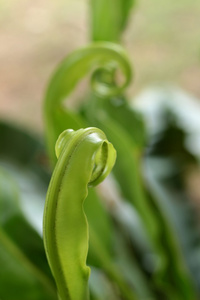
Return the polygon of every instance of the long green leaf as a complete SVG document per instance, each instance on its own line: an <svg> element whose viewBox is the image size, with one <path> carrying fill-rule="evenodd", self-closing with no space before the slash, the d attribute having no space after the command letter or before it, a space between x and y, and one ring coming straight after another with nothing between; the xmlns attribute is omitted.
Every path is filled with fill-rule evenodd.
<svg viewBox="0 0 200 300"><path fill-rule="evenodd" d="M51 180L47 195L44 218L44 236L45 246L50 266L54 275L59 293L62 299L89 299L88 290L88 281L90 270L86 264L86 260L88 249L88 226L83 208L83 203L88 194L87 189L88 185L93 186L101 182L108 174L111 170L115 161L116 155L114 148L107 140L103 132L95 128L87 128L76 131L68 130L63 132L58 139L56 146L56 152L59 158ZM109 260L97 236L93 234L93 228L90 228L90 236L96 246L96 250L104 265L110 277L116 280L120 289L123 293L124 299L131 300L136 299L126 283L120 275L116 272L115 268Z"/></svg>
<svg viewBox="0 0 200 300"><path fill-rule="evenodd" d="M0 297L5 300L28 300L26 299L35 300L56 300L57 296L55 290L52 286L52 284L24 255L20 250L9 238L4 231L0 227L0 266L1 264L0 273Z"/></svg>
<svg viewBox="0 0 200 300"><path fill-rule="evenodd" d="M26 221L20 212L19 199L19 191L15 183L5 170L1 169L0 172L0 266L0 295L4 300L33 299L56 299L56 295L54 283L50 275L44 252L42 241L38 234L30 226Z"/></svg>
<svg viewBox="0 0 200 300"><path fill-rule="evenodd" d="M174 299L179 299L185 297L184 299L195 299L195 292L189 275L184 264L184 261L172 230L167 220L154 199L149 197L144 191L144 189L140 172L140 164L137 147L135 141L123 126L123 123L119 123L110 117L106 112L106 105L103 104L109 99L102 99L94 97L90 107L92 107L87 116L91 124L100 128L105 132L111 142L115 145L118 155L118 159L113 170L120 185L125 198L132 202L141 216L147 230L150 235L151 241L159 258L159 265L155 273L155 280L160 288L167 294L169 290ZM163 235L166 237L162 244L160 242ZM171 268L171 261L173 261L173 268ZM183 285L180 281L185 283Z"/></svg>
<svg viewBox="0 0 200 300"><path fill-rule="evenodd" d="M125 28L128 18L130 10L134 4L136 0L91 0L90 3L91 14L91 18L92 40L95 41L105 41L118 42L120 39L122 30Z"/></svg>

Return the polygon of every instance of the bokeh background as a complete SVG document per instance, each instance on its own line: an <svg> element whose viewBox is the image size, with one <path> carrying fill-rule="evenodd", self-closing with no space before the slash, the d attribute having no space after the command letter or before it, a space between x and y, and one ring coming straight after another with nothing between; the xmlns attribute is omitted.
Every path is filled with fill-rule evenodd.
<svg viewBox="0 0 200 300"><path fill-rule="evenodd" d="M90 40L89 11L89 0L59 0L55 1L39 0L1 0L0 7L0 118L12 121L20 125L36 131L41 131L43 127L42 120L42 102L47 83L56 65L69 53L75 49L86 44ZM162 1L156 0L137 0L137 5L131 16L125 33L123 37L123 43L135 68L135 79L129 90L129 94L132 99L145 87L153 84L159 85L164 82L178 86L200 98L200 0L183 0L179 1L169 0Z"/></svg>

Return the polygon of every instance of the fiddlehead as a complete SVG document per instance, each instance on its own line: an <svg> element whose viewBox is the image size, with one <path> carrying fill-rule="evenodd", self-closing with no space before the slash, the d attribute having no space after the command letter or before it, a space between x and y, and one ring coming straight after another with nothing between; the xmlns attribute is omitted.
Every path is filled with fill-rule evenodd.
<svg viewBox="0 0 200 300"><path fill-rule="evenodd" d="M71 130L67 130L62 133L59 138L56 145L56 153L59 158L52 176L47 195L44 217L44 242L47 255L50 266L57 285L59 295L62 300L72 300L89 299L88 290L88 281L90 270L86 263L88 248L88 229L87 220L83 208L83 204L88 192L88 185L93 186L101 182L108 174L111 170L115 162L116 157L116 153L112 145L107 141L106 137L102 131L96 128L89 128L76 131Z"/></svg>
<svg viewBox="0 0 200 300"><path fill-rule="evenodd" d="M99 42L73 52L61 63L50 82L46 95L44 107L47 142L52 160L55 157L53 151L55 143L60 133L67 128L78 129L85 126L83 121L78 114L70 112L65 108L63 106L63 102L72 92L80 80L88 74L92 73L91 78L92 88L96 93L102 97L108 97L120 94L129 83L131 79L131 68L126 54L121 46L110 43L103 42ZM117 80L117 71L121 70L122 81Z"/></svg>

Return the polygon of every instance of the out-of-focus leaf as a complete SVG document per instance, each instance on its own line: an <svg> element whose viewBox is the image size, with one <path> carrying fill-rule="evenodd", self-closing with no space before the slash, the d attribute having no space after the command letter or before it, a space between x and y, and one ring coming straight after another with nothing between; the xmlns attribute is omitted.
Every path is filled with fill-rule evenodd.
<svg viewBox="0 0 200 300"><path fill-rule="evenodd" d="M136 0L121 0L121 9L122 13L121 24L121 28L123 31L128 21L128 16L129 18L130 11L136 4Z"/></svg>
<svg viewBox="0 0 200 300"><path fill-rule="evenodd" d="M0 155L0 160L2 161L6 160L11 162L11 164L15 164L27 167L28 165L28 169L31 170L37 174L38 174L47 184L49 180L49 176L46 169L47 165L47 158L45 152L44 147L39 138L34 137L23 130L8 124L0 122L0 134L1 138Z"/></svg>
<svg viewBox="0 0 200 300"><path fill-rule="evenodd" d="M44 251L42 239L26 221L20 211L19 198L19 191L15 183L5 170L0 169L0 240L0 296L6 300L29 299L33 300L44 299L57 299L56 294L55 287L52 276L50 274Z"/></svg>
<svg viewBox="0 0 200 300"><path fill-rule="evenodd" d="M110 97L103 99L91 93L87 98L87 102L81 107L81 112L86 119L90 121L95 118L95 114L101 115L102 119L108 117L112 119L122 127L130 136L135 145L135 148L138 148L138 154L142 152L145 144L146 144L146 130L142 116L139 112L131 108L126 98L122 95L114 97Z"/></svg>
<svg viewBox="0 0 200 300"><path fill-rule="evenodd" d="M126 25L130 11L136 0L90 0L91 17L92 39L94 41L110 41L119 42L121 34Z"/></svg>
<svg viewBox="0 0 200 300"><path fill-rule="evenodd" d="M102 271L103 270L98 269L93 267L91 270L91 274L89 280L89 284L91 295L91 300L119 300L119 298L114 287Z"/></svg>
<svg viewBox="0 0 200 300"><path fill-rule="evenodd" d="M140 216L138 212L131 203L121 198L121 194L118 186L117 185L118 183L110 176L99 186L98 191L102 199L104 199L107 206L107 209L112 217L116 226L118 226L123 234L125 239L132 245L134 249L141 257L143 261L147 259L145 257L153 255L153 251L151 242L146 230L144 226L144 222L142 221ZM148 272L149 270L152 268L148 268Z"/></svg>
<svg viewBox="0 0 200 300"><path fill-rule="evenodd" d="M115 175L123 193L123 197L129 200L137 209L141 217L150 236L151 241L158 257L158 264L155 270L155 281L159 287L166 295L170 294L175 299L179 299L185 297L184 299L195 299L195 293L193 288L191 279L184 265L183 259L180 254L180 250L175 239L173 232L163 214L159 212L159 207L152 197L150 197L145 193L140 172L140 158L134 139L121 124L113 118L107 114L105 107L99 99L94 97L92 107L88 112L87 117L91 124L98 127L103 130L109 139L115 146L118 156L115 166L113 169ZM165 236L165 240L161 243L162 236ZM171 262L173 262L173 269L171 266Z"/></svg>
<svg viewBox="0 0 200 300"><path fill-rule="evenodd" d="M144 160L145 174L149 188L157 200L160 209L168 220L179 243L181 252L185 259L187 265L190 270L191 275L198 289L200 290L200 243L199 230L197 224L195 221L195 213L193 209L186 193L180 172L183 166L180 167L179 162L169 157L162 156L155 156L147 155Z"/></svg>
<svg viewBox="0 0 200 300"><path fill-rule="evenodd" d="M19 189L16 183L8 173L4 169L0 168L0 225L4 230L9 237L21 250L27 258L49 277L53 285L53 280L49 269L44 250L43 242L41 237L38 233L30 224L25 218L22 213L19 196Z"/></svg>
<svg viewBox="0 0 200 300"><path fill-rule="evenodd" d="M144 91L136 97L132 103L132 107L137 110L143 115L146 126L149 139L159 137L163 136L163 132L168 130L170 126L174 126L180 131L185 134L184 141L184 145L182 144L187 152L194 156L199 160L200 158L200 145L199 141L200 131L200 104L198 99L188 94L183 91L176 88L170 87L166 88L164 87L162 88L150 88ZM169 147L173 147L172 146L172 143L168 143L168 148L164 150L167 152ZM178 146L179 145L178 141L173 146Z"/></svg>
<svg viewBox="0 0 200 300"><path fill-rule="evenodd" d="M115 261L114 262L114 257L112 260L111 258L105 247L101 243L97 236L93 230L93 228L90 228L90 237L92 240L91 247L95 247L95 251L101 265L101 268L105 273L108 277L110 281L117 285L121 298L123 298L129 300L139 300L136 294L134 289L132 289L126 280L123 276L119 271L119 269Z"/></svg>
<svg viewBox="0 0 200 300"><path fill-rule="evenodd" d="M126 236L123 231L120 227L116 226L115 238L117 246L116 247L116 260L120 271L126 279L130 286L134 289L138 299L151 300L156 300L155 295L152 289L151 282L147 276L146 275L143 268L141 266L137 260L133 252L131 252L127 242L126 240Z"/></svg>
<svg viewBox="0 0 200 300"><path fill-rule="evenodd" d="M146 231L144 225L137 212L132 205L121 199L119 191L113 178L109 176L99 187L98 191L103 199L104 198L115 223L115 229L113 232L114 255L115 263L118 267L120 272L135 292L139 299L149 299L154 299L153 294L151 290L152 286L149 282L149 278L145 278L146 275L152 272L152 265L154 265L153 259L155 255L153 252L151 243ZM153 296L150 298L149 295Z"/></svg>
<svg viewBox="0 0 200 300"><path fill-rule="evenodd" d="M2 161L0 161L0 166L4 168L14 179L18 186L20 195L20 199L19 203L21 212L24 216L27 221L41 237L42 235L42 223L44 204L46 194L47 184L43 181L41 177L39 176L29 168L24 166L19 163L13 161L13 164L5 159Z"/></svg>
<svg viewBox="0 0 200 300"><path fill-rule="evenodd" d="M199 158L199 149L200 125L199 119L200 109L199 101L192 97L177 89L171 88L160 88L156 89L151 88L144 92L137 98L133 104L144 116L147 125L149 138L148 147L144 162L144 173L148 183L149 188L154 196L160 211L163 215L168 225L174 233L174 235L180 246L180 251L187 265L190 270L190 274L199 290L200 285L199 280L200 276L198 271L200 258L198 254L200 242L197 221L195 225L195 214L191 210L191 203L189 199L183 182L186 171L190 165L197 165ZM194 215L191 223L190 215Z"/></svg>
<svg viewBox="0 0 200 300"><path fill-rule="evenodd" d="M19 185L20 200L19 204L28 222L41 234L42 230L42 219L43 209L46 191L50 176L49 175L47 164L47 159L43 145L40 141L22 130L8 124L0 123L0 134L1 138L0 157L0 166L4 168L8 173L12 175L15 181Z"/></svg>
<svg viewBox="0 0 200 300"><path fill-rule="evenodd" d="M89 251L87 261L88 264L101 269L109 278L111 282L115 283L115 280L118 281L120 287L124 292L127 288L127 294L134 292L129 291L129 286L121 275L118 275L119 271L116 263L115 250L116 244L113 240L114 230L111 218L107 212L98 198L94 190L89 190L88 196L84 205L86 214L88 219L89 227ZM112 289L110 290L109 286L104 288L105 299L109 299L108 295L113 293ZM98 296L98 292L99 288L91 287L94 295ZM96 278L95 273L92 282ZM102 299L102 294L100 298L96 299ZM103 281L99 283L104 284Z"/></svg>
<svg viewBox="0 0 200 300"><path fill-rule="evenodd" d="M35 138L19 129L7 124L0 123L0 131L2 143L0 150L0 207L2 208L0 212L0 224L8 237L28 260L46 276L51 283L52 287L55 285L47 262L41 235L42 229L42 224L43 208L49 175L46 167L47 161L44 149L41 143Z"/></svg>
<svg viewBox="0 0 200 300"><path fill-rule="evenodd" d="M200 113L200 105L197 99L175 88L152 88L144 92L136 98L134 105L144 116L147 125L149 137L148 150L145 157L144 173L150 188L156 199L159 200L160 209L165 213L167 219L170 220L172 228L181 247L184 257L199 290L200 287L199 262L199 248L200 242L199 237L199 226L197 222L195 224L195 212L191 208L191 200L188 196L185 187L184 182L185 173L192 164L198 166L200 149L199 147L200 127L199 117ZM192 221L190 216L193 216Z"/></svg>
<svg viewBox="0 0 200 300"><path fill-rule="evenodd" d="M1 228L0 230L0 263L1 267L0 274L0 295L2 299L9 300L28 300L26 299L34 300L57 299L56 293L50 281L32 264L27 259L19 249L9 238Z"/></svg>
<svg viewBox="0 0 200 300"><path fill-rule="evenodd" d="M94 189L89 189L87 198L85 202L84 206L88 221L89 225L92 229L94 233L101 242L102 245L106 250L111 259L112 259L113 251L112 234L113 230L111 221L110 217L103 206ZM89 238L89 251L87 260L89 264L100 268L101 264L99 261L98 256L96 256L95 250L95 246L91 245L93 242L92 238L93 237Z"/></svg>

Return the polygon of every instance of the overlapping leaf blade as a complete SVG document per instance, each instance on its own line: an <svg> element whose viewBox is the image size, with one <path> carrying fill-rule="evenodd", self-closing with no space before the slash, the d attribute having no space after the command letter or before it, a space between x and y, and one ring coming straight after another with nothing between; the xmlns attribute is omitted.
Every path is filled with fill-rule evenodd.
<svg viewBox="0 0 200 300"><path fill-rule="evenodd" d="M2 167L0 170L0 218L1 222L0 235L0 262L1 266L0 271L0 296L4 299L9 300L24 299L52 299L52 300L56 299L56 293L54 284L51 276L49 270L45 256L42 240L31 226L27 222L24 218L20 210L19 199L19 190L13 179Z"/></svg>

